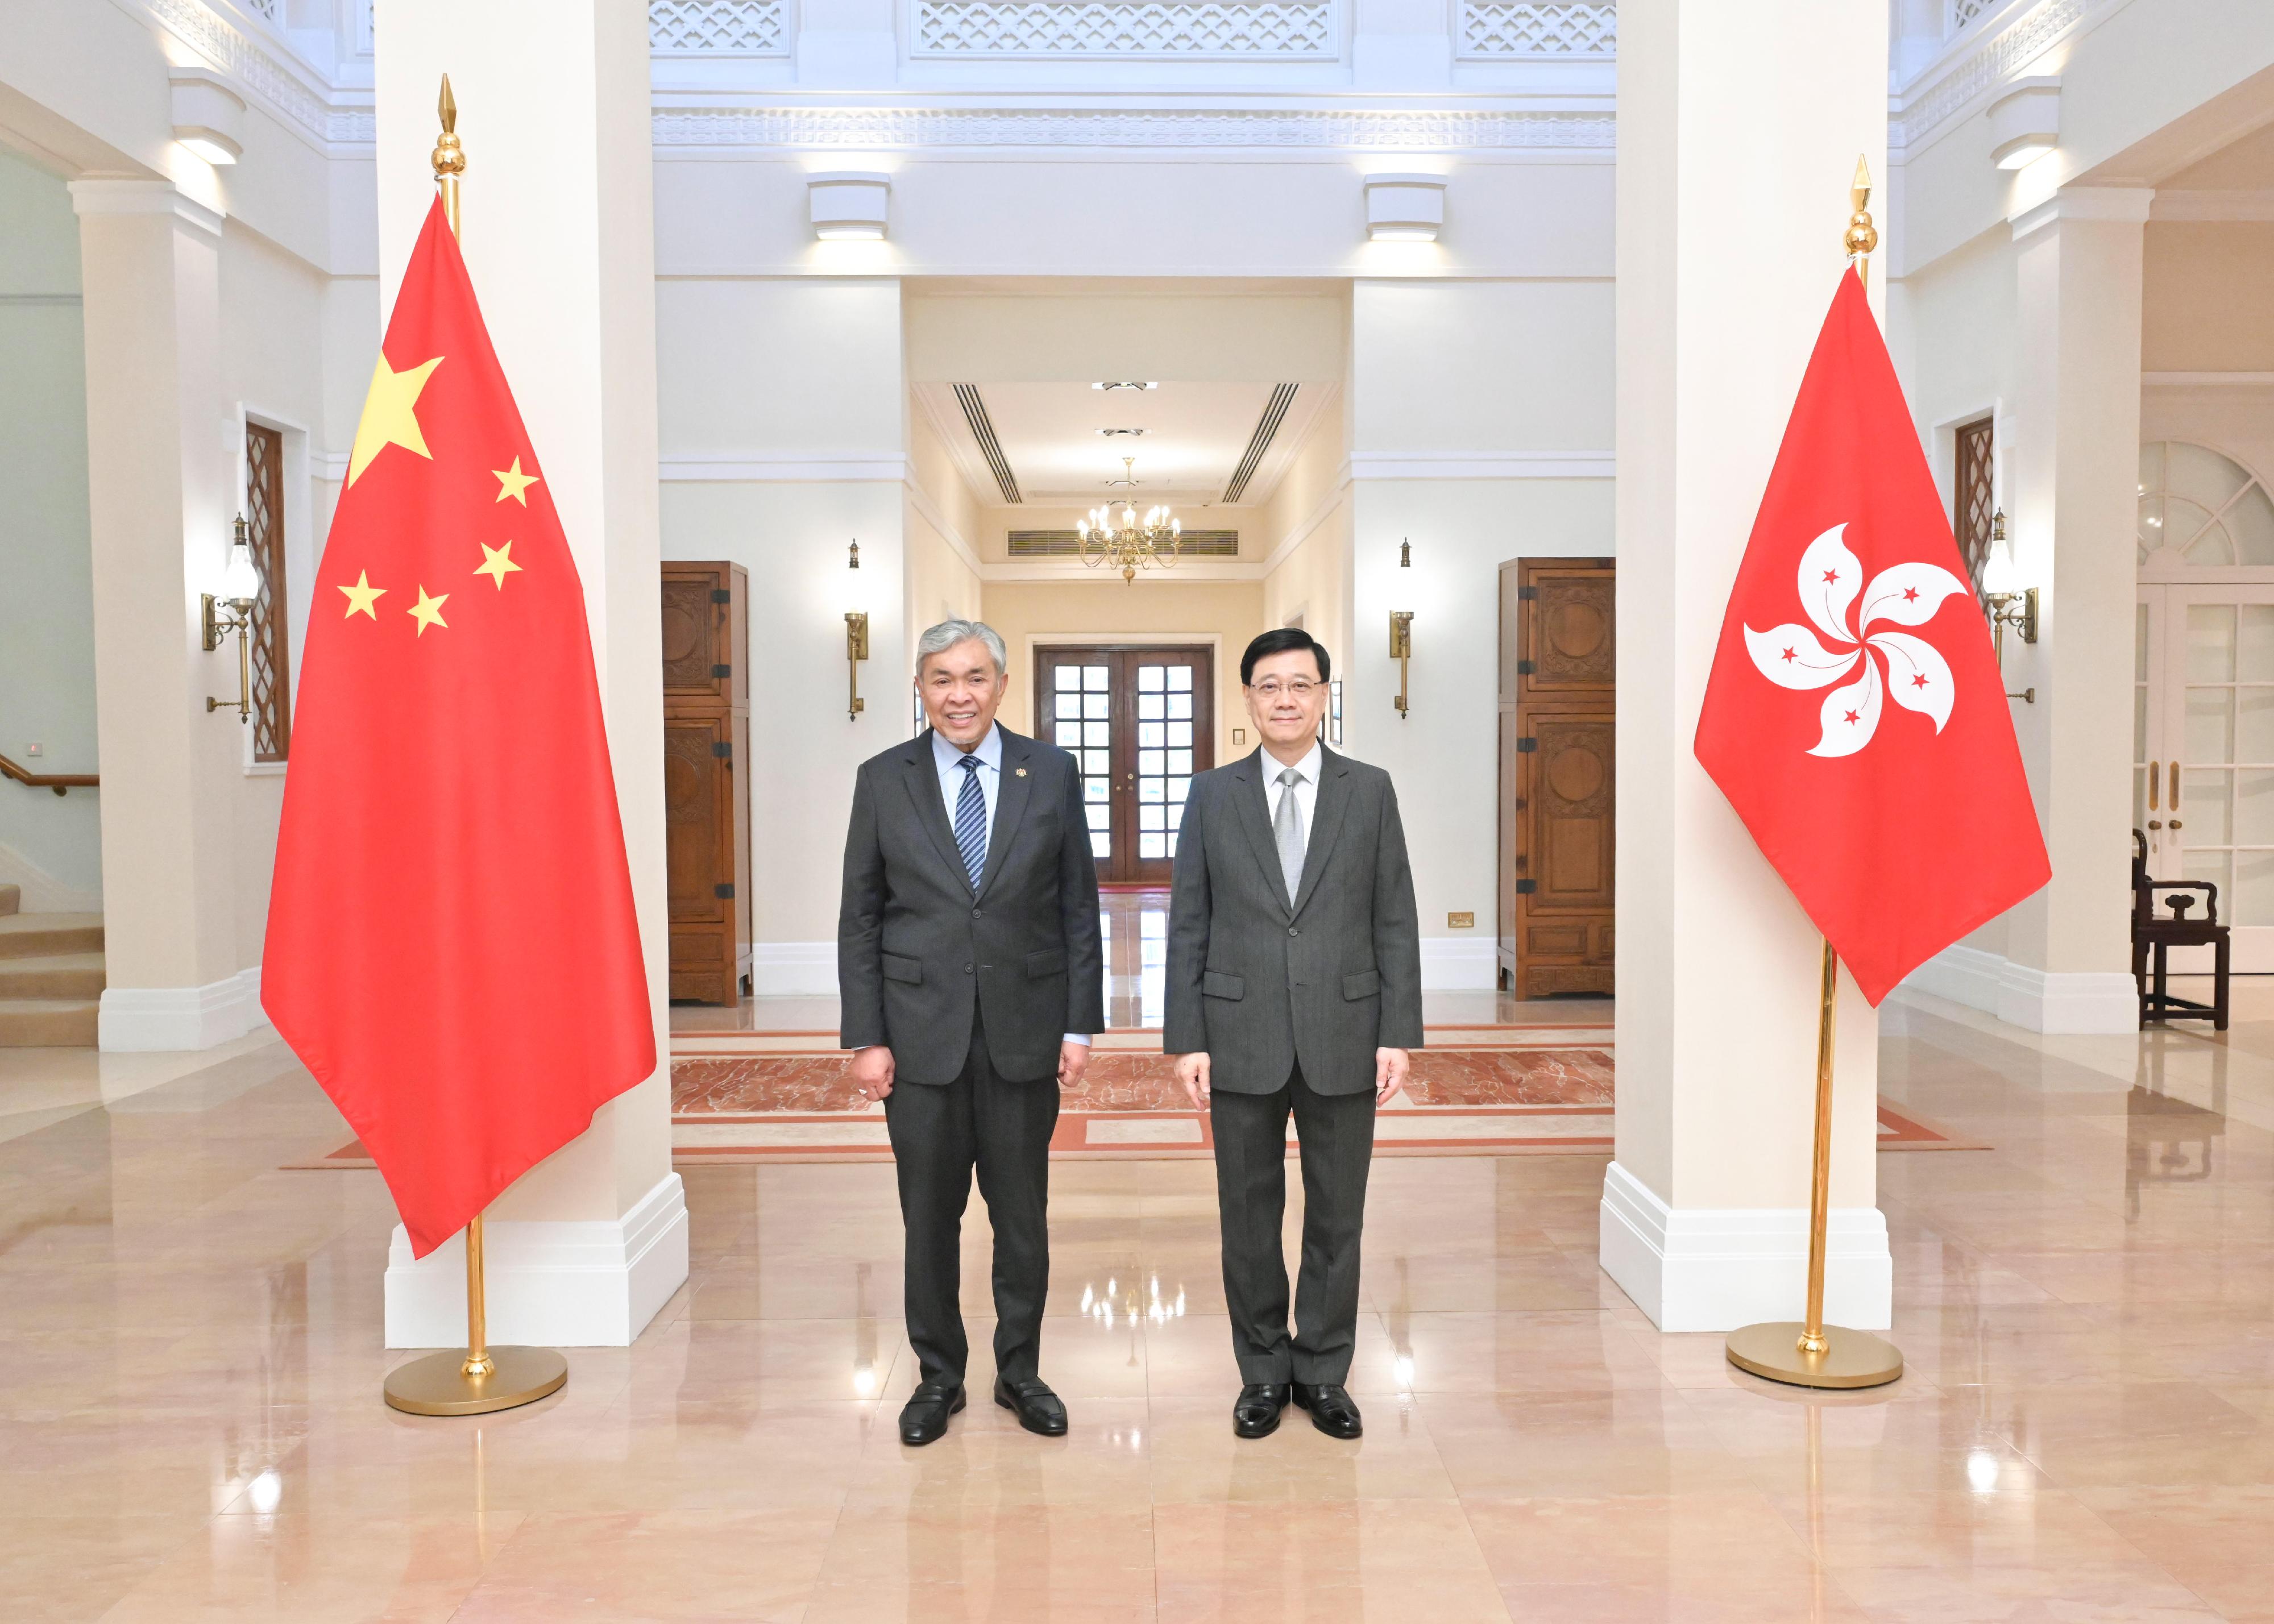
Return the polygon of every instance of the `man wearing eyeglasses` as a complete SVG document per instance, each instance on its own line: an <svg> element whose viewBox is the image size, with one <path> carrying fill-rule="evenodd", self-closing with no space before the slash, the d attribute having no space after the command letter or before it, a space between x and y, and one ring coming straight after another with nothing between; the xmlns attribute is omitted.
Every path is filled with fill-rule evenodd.
<svg viewBox="0 0 2274 1624"><path fill-rule="evenodd" d="M1416 904L1397 798L1387 773L1327 750L1318 739L1330 669L1329 652L1299 628L1259 635L1240 662L1246 706L1262 741L1255 754L1193 778L1177 841L1168 943L1163 1044L1194 1107L1209 1113L1215 1143L1224 1282L1242 1387L1232 1413L1237 1435L1258 1439L1276 1430L1290 1397L1330 1437L1358 1439L1362 1419L1345 1387L1355 1342L1363 1212L1377 1108L1400 1091L1423 1036ZM1290 1336L1288 1277L1280 1240L1285 1200L1285 1132L1291 1114L1299 1142L1305 1205L1301 1260Z"/></svg>

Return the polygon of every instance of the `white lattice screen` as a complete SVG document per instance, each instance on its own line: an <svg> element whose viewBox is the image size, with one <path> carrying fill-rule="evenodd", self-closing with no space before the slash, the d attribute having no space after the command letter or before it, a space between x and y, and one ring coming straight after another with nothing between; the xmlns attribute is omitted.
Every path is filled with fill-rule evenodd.
<svg viewBox="0 0 2274 1624"><path fill-rule="evenodd" d="M928 56L1126 56L1331 58L1338 54L1337 29L1332 0L1259 0L1250 4L1223 0L918 0L913 54Z"/></svg>
<svg viewBox="0 0 2274 1624"><path fill-rule="evenodd" d="M1463 0L1460 11L1460 56L1471 57L1613 57L1616 52L1616 6L1607 0Z"/></svg>
<svg viewBox="0 0 2274 1624"><path fill-rule="evenodd" d="M654 54L665 56L762 56L785 53L784 0L649 0L650 41Z"/></svg>

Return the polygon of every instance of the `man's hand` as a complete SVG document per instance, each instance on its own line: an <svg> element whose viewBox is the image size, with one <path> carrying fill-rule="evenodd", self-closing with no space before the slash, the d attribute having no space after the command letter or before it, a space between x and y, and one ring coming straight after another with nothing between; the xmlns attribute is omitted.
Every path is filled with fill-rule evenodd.
<svg viewBox="0 0 2274 1624"><path fill-rule="evenodd" d="M1062 1090L1078 1086L1085 1074L1091 1053L1090 1045L1068 1041L1062 1042L1057 1077L1058 1086Z"/></svg>
<svg viewBox="0 0 2274 1624"><path fill-rule="evenodd" d="M892 1091L895 1066L890 1046L880 1044L862 1048L855 1051L848 1068L854 1082L866 1098L873 1101L885 1100Z"/></svg>
<svg viewBox="0 0 2274 1624"><path fill-rule="evenodd" d="M1176 1056L1174 1064L1175 1078L1181 1083L1195 1109L1207 1110L1210 1095L1210 1056L1203 1050Z"/></svg>
<svg viewBox="0 0 2274 1624"><path fill-rule="evenodd" d="M1376 1079L1377 1105L1386 1104L1405 1086L1411 1067L1410 1052L1403 1049L1378 1048L1376 1053L1377 1075Z"/></svg>

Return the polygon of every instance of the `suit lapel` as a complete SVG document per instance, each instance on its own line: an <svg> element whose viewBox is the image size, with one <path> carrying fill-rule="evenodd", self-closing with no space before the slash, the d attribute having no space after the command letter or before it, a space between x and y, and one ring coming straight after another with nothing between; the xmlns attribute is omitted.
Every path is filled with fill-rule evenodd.
<svg viewBox="0 0 2274 1624"><path fill-rule="evenodd" d="M937 852L958 880L968 889L969 881L946 814L937 769L932 733L929 729L914 741L912 752L903 757L906 784L914 802L918 819L930 837Z"/></svg>
<svg viewBox="0 0 2274 1624"><path fill-rule="evenodd" d="M1003 868L1008 849L1023 819L1032 782L1029 771L1033 741L998 725L997 731L1003 745L994 821L990 831L985 864L975 897L983 897Z"/></svg>
<svg viewBox="0 0 2274 1624"><path fill-rule="evenodd" d="M1273 894L1285 906L1290 906L1284 875L1269 820L1269 812L1261 765L1263 754L1261 748L1232 765L1230 770L1238 786L1232 797L1238 816Z"/></svg>
<svg viewBox="0 0 2274 1624"><path fill-rule="evenodd" d="M1321 746L1321 766L1314 808L1314 824L1309 834L1299 895L1292 910L1299 915L1317 887L1343 823L1349 795L1347 763Z"/></svg>

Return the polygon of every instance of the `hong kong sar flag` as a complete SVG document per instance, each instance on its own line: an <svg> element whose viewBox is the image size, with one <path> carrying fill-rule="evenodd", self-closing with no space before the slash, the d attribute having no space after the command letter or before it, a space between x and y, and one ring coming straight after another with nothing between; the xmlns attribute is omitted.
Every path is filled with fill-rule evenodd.
<svg viewBox="0 0 2274 1624"><path fill-rule="evenodd" d="M1885 344L1857 276L1844 273L1807 369L1728 605L1696 736L1696 755L1873 1005L1924 959L2044 884L2051 872L1984 615L1960 573L1960 559Z"/></svg>
<svg viewBox="0 0 2274 1624"><path fill-rule="evenodd" d="M263 1006L355 1130L393 1193L416 1256L427 1255L524 1172L584 1131L598 1107L653 1074L655 1049L646 979L580 579L538 460L486 329L458 246L437 203L415 245L372 379L315 584L291 742L262 971Z"/></svg>

